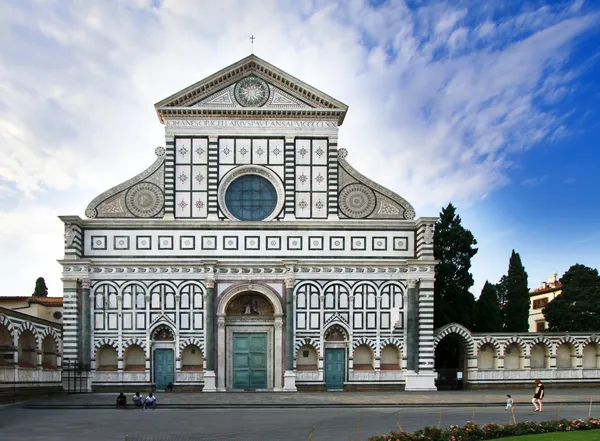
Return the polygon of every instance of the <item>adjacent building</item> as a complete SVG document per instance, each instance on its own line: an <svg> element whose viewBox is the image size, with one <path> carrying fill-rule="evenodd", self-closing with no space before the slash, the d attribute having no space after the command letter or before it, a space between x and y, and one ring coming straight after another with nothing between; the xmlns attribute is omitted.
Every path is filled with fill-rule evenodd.
<svg viewBox="0 0 600 441"><path fill-rule="evenodd" d="M529 332L542 332L549 328L542 310L547 306L547 304L562 293L562 285L560 281L558 281L556 272L548 277L547 281L541 283L540 287L530 292L530 297L531 301L529 319Z"/></svg>

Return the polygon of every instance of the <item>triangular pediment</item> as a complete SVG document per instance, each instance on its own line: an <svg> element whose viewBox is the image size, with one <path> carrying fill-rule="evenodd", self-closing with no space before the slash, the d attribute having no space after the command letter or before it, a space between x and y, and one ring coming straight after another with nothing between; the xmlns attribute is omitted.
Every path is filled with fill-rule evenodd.
<svg viewBox="0 0 600 441"><path fill-rule="evenodd" d="M336 119L341 126L348 107L339 101L279 69L254 55L250 55L236 63L206 78L159 102L155 107L162 123L170 116L193 115L216 115L223 116L230 112L232 116L251 113L255 115L284 114L292 116L296 113L304 117Z"/></svg>
<svg viewBox="0 0 600 441"><path fill-rule="evenodd" d="M267 87L264 98L265 103L259 106L255 106L265 110L270 109L276 110L287 109L316 109L315 105L301 100L267 82L263 82ZM236 84L233 84L191 105L190 107L229 109L235 108L243 109L250 107L242 105L236 97Z"/></svg>

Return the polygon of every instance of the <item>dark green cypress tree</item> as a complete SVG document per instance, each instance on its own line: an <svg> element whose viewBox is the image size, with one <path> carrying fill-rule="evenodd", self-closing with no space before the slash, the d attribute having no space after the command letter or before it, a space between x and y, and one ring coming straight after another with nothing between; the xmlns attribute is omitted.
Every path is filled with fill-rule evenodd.
<svg viewBox="0 0 600 441"><path fill-rule="evenodd" d="M48 294L48 290L46 286L45 281L43 277L39 277L36 281L35 287L34 291L33 296L40 297L46 297Z"/></svg>
<svg viewBox="0 0 600 441"><path fill-rule="evenodd" d="M477 243L472 233L462 226L460 216L456 214L456 208L450 203L447 207L442 209L439 219L436 224L434 240L434 254L439 263L436 267L436 276L434 294L434 324L436 328L452 322L461 324L471 329L473 325L473 312L475 301L474 297L469 291L474 282L470 269L471 265L471 259L477 252L477 248L474 247Z"/></svg>
<svg viewBox="0 0 600 441"><path fill-rule="evenodd" d="M563 286L562 293L549 303L543 311L546 319L549 324L549 330L557 332L596 332L600 330L600 277L597 270L580 264L575 264L564 274L560 280Z"/></svg>
<svg viewBox="0 0 600 441"><path fill-rule="evenodd" d="M503 326L503 321L502 312L498 298L496 285L492 284L486 281L481 293L475 304L475 309L474 330L477 332L502 332Z"/></svg>
<svg viewBox="0 0 600 441"><path fill-rule="evenodd" d="M509 332L528 332L529 324L528 322L530 309L530 298L528 284L528 276L521 261L520 255L513 250L510 259L508 273L505 281L506 291L506 296L504 308L504 331Z"/></svg>

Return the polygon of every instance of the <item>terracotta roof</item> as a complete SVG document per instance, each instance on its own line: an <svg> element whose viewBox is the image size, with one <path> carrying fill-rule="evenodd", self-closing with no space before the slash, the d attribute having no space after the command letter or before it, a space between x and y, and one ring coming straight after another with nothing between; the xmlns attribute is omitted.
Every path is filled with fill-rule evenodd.
<svg viewBox="0 0 600 441"><path fill-rule="evenodd" d="M29 303L35 303L40 304L46 306L63 306L63 297L44 297L22 296L0 296L0 303L9 302L19 302L26 301Z"/></svg>
<svg viewBox="0 0 600 441"><path fill-rule="evenodd" d="M556 282L555 286L551 286L544 288L539 288L530 292L530 296L538 295L541 294L554 292L560 290L562 290L563 286L561 282Z"/></svg>

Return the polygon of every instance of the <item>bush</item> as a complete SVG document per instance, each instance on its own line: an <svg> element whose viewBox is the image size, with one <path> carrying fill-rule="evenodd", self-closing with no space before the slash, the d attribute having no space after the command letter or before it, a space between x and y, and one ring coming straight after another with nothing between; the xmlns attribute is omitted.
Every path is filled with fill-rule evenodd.
<svg viewBox="0 0 600 441"><path fill-rule="evenodd" d="M532 434L567 431L600 429L600 419L592 418L588 420L569 420L565 419L545 422L523 422L515 424L499 425L492 423L480 426L468 421L464 426L453 425L445 429L426 427L413 433L399 432L392 432L388 435L381 435L370 437L368 441L477 441Z"/></svg>

